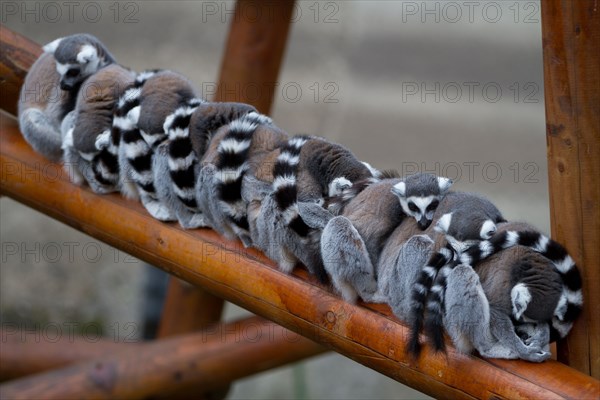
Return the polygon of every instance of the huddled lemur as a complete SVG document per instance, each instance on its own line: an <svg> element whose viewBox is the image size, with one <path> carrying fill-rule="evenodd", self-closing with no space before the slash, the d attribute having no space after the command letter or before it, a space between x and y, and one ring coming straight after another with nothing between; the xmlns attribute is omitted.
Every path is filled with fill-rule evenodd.
<svg viewBox="0 0 600 400"><path fill-rule="evenodd" d="M127 112L127 129L121 129L121 145L119 149L119 162L122 179L132 182L135 190L131 193L126 193L132 196L139 194L142 203L148 212L155 218L162 221L170 221L176 219L172 210L158 200L154 184L154 176L152 170L152 161L154 149L168 137L164 129L164 124L167 117L180 107L184 106L197 97L195 88L187 78L173 71L164 70L160 71L149 71L139 75L134 86L138 88L127 100L135 105Z"/></svg>
<svg viewBox="0 0 600 400"><path fill-rule="evenodd" d="M200 171L200 161L205 152L212 137L218 129L252 112L256 112L255 108L249 105L241 103L219 103L201 102L197 106L193 103L179 108L165 120L164 129L169 138L156 148L153 162L154 182L158 198L174 211L181 226L187 230L210 225L196 199L196 185Z"/></svg>
<svg viewBox="0 0 600 400"><path fill-rule="evenodd" d="M80 86L85 79L107 65L114 63L115 59L98 39L88 34L77 34L57 39L43 47L44 52L31 67L22 86L18 106L19 125L25 139L36 151L53 161L59 161L62 156L61 122L66 115L75 108L76 101Z"/></svg>
<svg viewBox="0 0 600 400"><path fill-rule="evenodd" d="M248 195L249 208L252 212L249 225L254 243L278 263L280 269L288 274L300 260L321 282L326 280L318 239L320 233L306 225L298 211L298 204L306 202L316 204L319 208L324 202L324 198L351 186L355 182L372 178L378 172L359 160L346 148L318 137L298 135L291 138L279 149L261 159L261 164L267 167L255 170L255 178L244 183L251 190L261 186L257 181L272 182L271 191L255 190L258 196Z"/></svg>
<svg viewBox="0 0 600 400"><path fill-rule="evenodd" d="M450 179L429 174L418 173L401 179L392 171L381 174L381 180L369 179L358 182L352 186L342 189L339 194L326 199L326 208L342 215L328 217L308 204L301 205L300 213L309 225L322 229L320 244L325 269L331 277L335 287L347 301L354 302L359 297L367 301L380 301L375 295L377 288L377 273L376 268L380 252L388 236L407 217L413 217L421 227L428 227L436 208L452 183Z"/></svg>
<svg viewBox="0 0 600 400"><path fill-rule="evenodd" d="M482 269L477 265L487 258L515 246L539 253L545 260L541 268L534 263L523 261L518 267L511 271L509 292L511 317L516 321L543 321L549 325L552 340L564 337L570 330L574 322L580 313L583 302L581 276L573 260L562 246L539 232L532 227L523 223L506 223L501 226L501 231L490 238L480 242L455 255L448 252L441 261L444 265L437 275L428 300L428 313L425 324L427 334L432 338L435 350L443 350L442 332L443 328L442 317L445 307L445 294L448 284L448 277L457 266L473 266L478 272ZM446 226L443 231L448 235Z"/></svg>
<svg viewBox="0 0 600 400"><path fill-rule="evenodd" d="M111 64L101 69L87 78L81 86L77 100L75 109L64 118L61 129L63 136L63 147L65 166L73 183L80 184L86 181L95 193L106 193L117 190L117 186L103 180L98 180L94 170L101 152L95 147L99 136L109 134L113 123L113 110L124 90L134 81L135 73L117 64Z"/></svg>

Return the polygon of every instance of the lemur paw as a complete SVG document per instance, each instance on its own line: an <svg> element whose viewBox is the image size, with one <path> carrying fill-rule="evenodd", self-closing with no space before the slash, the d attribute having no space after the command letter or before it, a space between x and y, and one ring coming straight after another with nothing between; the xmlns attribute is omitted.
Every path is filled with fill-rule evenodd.
<svg viewBox="0 0 600 400"><path fill-rule="evenodd" d="M352 184L349 180L344 177L339 177L337 178L336 178L330 183L329 188L329 196L332 196L341 195L343 191L351 187L353 185Z"/></svg>

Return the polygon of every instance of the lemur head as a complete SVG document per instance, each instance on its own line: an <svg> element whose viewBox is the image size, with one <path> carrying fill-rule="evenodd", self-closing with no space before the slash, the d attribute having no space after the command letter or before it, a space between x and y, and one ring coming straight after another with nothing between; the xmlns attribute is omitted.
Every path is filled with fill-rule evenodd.
<svg viewBox="0 0 600 400"><path fill-rule="evenodd" d="M392 191L399 199L403 210L407 215L411 216L417 221L420 228L425 229L431 224L435 211L441 200L452 184L452 180L448 178L435 176L436 175L425 173L418 173L405 177L403 180L392 187Z"/></svg>
<svg viewBox="0 0 600 400"><path fill-rule="evenodd" d="M43 47L43 51L53 54L56 61L56 69L60 76L60 86L62 90L71 90L75 88L88 77L93 74L101 68L107 65L116 62L113 57L99 40L93 36L88 34L76 34L67 37L56 39Z"/></svg>
<svg viewBox="0 0 600 400"><path fill-rule="evenodd" d="M470 194L464 194L466 195L458 205L451 211L441 216L438 220L435 226L435 230L446 235L446 239L455 251L461 253L467 249L483 240L489 240L496 231L496 224L505 221L500 212L490 201L482 197Z"/></svg>

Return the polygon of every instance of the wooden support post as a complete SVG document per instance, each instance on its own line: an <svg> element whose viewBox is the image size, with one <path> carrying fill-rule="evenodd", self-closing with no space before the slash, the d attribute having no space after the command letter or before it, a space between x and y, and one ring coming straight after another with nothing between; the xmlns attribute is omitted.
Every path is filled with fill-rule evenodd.
<svg viewBox="0 0 600 400"><path fill-rule="evenodd" d="M188 398L196 398L200 387L204 391L214 390L237 379L293 362L321 353L325 349L313 342L259 317L250 318L222 325L213 325L200 332L147 342L111 355L104 356L82 363L13 381L0 385L0 399L64 399L69 398L92 399L143 399L153 396L168 396L172 393L186 393Z"/></svg>
<svg viewBox="0 0 600 400"><path fill-rule="evenodd" d="M294 0L238 0L233 19L221 68L221 72L215 100L220 101L238 101L252 104L262 113L268 114L274 99L275 87L284 53L294 7ZM256 18L247 14L250 10L256 10Z"/></svg>
<svg viewBox="0 0 600 400"><path fill-rule="evenodd" d="M600 4L594 1L546 0L541 2L542 18L546 120L552 237L565 245L577 263L582 273L584 285L584 308L583 313L566 339L558 343L558 359L563 362L587 374L600 378L600 315L598 311L600 304L600 72Z"/></svg>

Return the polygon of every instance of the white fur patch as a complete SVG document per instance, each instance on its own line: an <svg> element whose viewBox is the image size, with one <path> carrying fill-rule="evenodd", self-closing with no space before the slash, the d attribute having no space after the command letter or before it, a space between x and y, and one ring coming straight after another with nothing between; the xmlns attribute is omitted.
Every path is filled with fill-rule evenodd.
<svg viewBox="0 0 600 400"><path fill-rule="evenodd" d="M415 283L413 288L421 294L423 294L427 293L427 289L421 284L419 283Z"/></svg>
<svg viewBox="0 0 600 400"><path fill-rule="evenodd" d="M127 158L133 159L146 154L150 151L147 144L143 140L139 140L131 143L125 143L123 144Z"/></svg>
<svg viewBox="0 0 600 400"><path fill-rule="evenodd" d="M569 303L577 305L582 305L583 303L583 295L581 290L573 291L570 290L566 288L564 288L564 293Z"/></svg>
<svg viewBox="0 0 600 400"><path fill-rule="evenodd" d="M219 152L241 153L245 151L249 148L251 144L251 140L249 139L241 141L233 138L228 138L220 142L219 147Z"/></svg>
<svg viewBox="0 0 600 400"><path fill-rule="evenodd" d="M225 183L232 182L236 181L244 172L247 168L245 163L239 167L235 169L229 169L231 168L221 170L216 172L214 178L218 181Z"/></svg>
<svg viewBox="0 0 600 400"><path fill-rule="evenodd" d="M111 131L107 129L99 135L97 137L95 141L95 145L96 149L101 150L109 146L110 142L110 137Z"/></svg>
<svg viewBox="0 0 600 400"><path fill-rule="evenodd" d="M97 49L92 45L88 44L81 46L79 53L78 53L76 58L79 63L84 64L96 59L97 59Z"/></svg>
<svg viewBox="0 0 600 400"><path fill-rule="evenodd" d="M519 239L519 235L517 232L513 231L507 231L506 234L506 238L505 242L502 247L505 248L511 247L517 244Z"/></svg>
<svg viewBox="0 0 600 400"><path fill-rule="evenodd" d="M142 89L140 88L128 88L124 93L119 99L118 106L118 108L123 108L126 104L134 101L140 97Z"/></svg>
<svg viewBox="0 0 600 400"><path fill-rule="evenodd" d="M429 196L424 197L418 196L412 196L408 198L407 199L407 203L413 202L419 209L420 211L420 215L425 215L427 212L427 208L431 203L433 200L437 199L437 196L431 195Z"/></svg>
<svg viewBox="0 0 600 400"><path fill-rule="evenodd" d="M72 147L73 147L73 134L74 128L70 128L65 135L63 139L61 148L64 150L69 148Z"/></svg>
<svg viewBox="0 0 600 400"><path fill-rule="evenodd" d="M73 65L71 64L62 64L58 62L56 62L56 69L59 75L64 76L67 72Z"/></svg>
<svg viewBox="0 0 600 400"><path fill-rule="evenodd" d="M194 153L190 153L189 155L184 158L178 158L174 159L170 157L168 159L168 165L170 170L172 171L176 171L188 169L194 162L196 158Z"/></svg>
<svg viewBox="0 0 600 400"><path fill-rule="evenodd" d="M436 275L436 271L437 272L435 268L430 266L426 266L422 268L422 272L423 272L432 278Z"/></svg>
<svg viewBox="0 0 600 400"><path fill-rule="evenodd" d="M538 242L534 245L533 249L538 252L542 253L546 251L548 243L549 243L549 238L544 235L540 235Z"/></svg>
<svg viewBox="0 0 600 400"><path fill-rule="evenodd" d="M448 230L452 220L452 213L447 213L442 216L438 221L434 229L439 232L444 233L446 233Z"/></svg>
<svg viewBox="0 0 600 400"><path fill-rule="evenodd" d="M136 77L136 82L138 83L142 83L149 79L155 75L157 74L157 72L151 71L145 71L141 73Z"/></svg>
<svg viewBox="0 0 600 400"><path fill-rule="evenodd" d="M43 46L43 51L49 53L54 53L60 44L60 43L63 39L64 38L59 38Z"/></svg>
<svg viewBox="0 0 600 400"><path fill-rule="evenodd" d="M392 192L398 196L403 197L405 197L406 189L406 184L403 182L399 182L392 187Z"/></svg>
<svg viewBox="0 0 600 400"><path fill-rule="evenodd" d="M230 130L240 132L248 133L252 133L257 128L257 124L246 120L245 118L241 118L233 121L229 124Z"/></svg>
<svg viewBox="0 0 600 400"><path fill-rule="evenodd" d="M378 179L381 177L381 172L370 165L369 163L362 161L362 163L370 172L372 176Z"/></svg>
<svg viewBox="0 0 600 400"><path fill-rule="evenodd" d="M148 145L152 147L158 141L164 138L164 134L162 133L153 134L149 134L143 130L140 129L139 131L141 135Z"/></svg>
<svg viewBox="0 0 600 400"><path fill-rule="evenodd" d="M91 153L79 152L79 154L84 160L88 161L92 161L96 153Z"/></svg>
<svg viewBox="0 0 600 400"><path fill-rule="evenodd" d="M308 140L305 138L300 138L296 137L289 140L288 143L289 145L294 147L297 149L301 148Z"/></svg>
<svg viewBox="0 0 600 400"><path fill-rule="evenodd" d="M520 283L511 288L511 298L513 315L518 321L522 315L525 311L532 298L531 294L529 290L525 284Z"/></svg>
<svg viewBox="0 0 600 400"><path fill-rule="evenodd" d="M267 116L263 114L260 114L256 112L252 111L242 118L246 118L252 122L258 124L270 124L272 123L272 119Z"/></svg>
<svg viewBox="0 0 600 400"><path fill-rule="evenodd" d="M562 273L566 273L567 272L572 268L574 267L575 263L571 256L567 255L562 261L554 263L555 267Z"/></svg>
<svg viewBox="0 0 600 400"><path fill-rule="evenodd" d="M195 188L189 188L183 189L177 186L178 185L173 185L173 188L176 195L181 198L190 199L194 199L195 197Z"/></svg>
<svg viewBox="0 0 600 400"><path fill-rule="evenodd" d="M480 237L483 239L489 239L496 231L496 225L493 221L488 219L482 225L480 232Z"/></svg>
<svg viewBox="0 0 600 400"><path fill-rule="evenodd" d="M141 109L141 106L137 106L133 108L128 112L127 117L133 124L137 124L138 120L139 121Z"/></svg>
<svg viewBox="0 0 600 400"><path fill-rule="evenodd" d="M122 130L130 130L134 128L136 124L132 122L127 116L123 117L117 117L115 116L113 120L113 126L114 126Z"/></svg>
<svg viewBox="0 0 600 400"><path fill-rule="evenodd" d="M333 196L341 194L343 191L351 187L352 187L352 183L347 179L344 177L337 177L329 184L328 193L329 196Z"/></svg>
<svg viewBox="0 0 600 400"><path fill-rule="evenodd" d="M453 183L453 181L451 179L443 177L437 177L438 185L439 189L441 194L445 193L451 186Z"/></svg>
<svg viewBox="0 0 600 400"><path fill-rule="evenodd" d="M299 162L299 156L297 155L293 155L289 153L284 151L277 158L278 161L281 161L286 163L290 165L297 165Z"/></svg>
<svg viewBox="0 0 600 400"><path fill-rule="evenodd" d="M494 249L492 245L489 241L483 241L479 243L479 247L481 258L485 258L489 256L493 251Z"/></svg>
<svg viewBox="0 0 600 400"><path fill-rule="evenodd" d="M291 175L286 175L282 176L279 176L274 179L273 184L273 189L276 191L280 189L281 187L286 186L293 186L296 184L296 180L295 176Z"/></svg>

